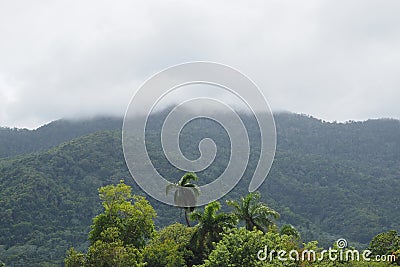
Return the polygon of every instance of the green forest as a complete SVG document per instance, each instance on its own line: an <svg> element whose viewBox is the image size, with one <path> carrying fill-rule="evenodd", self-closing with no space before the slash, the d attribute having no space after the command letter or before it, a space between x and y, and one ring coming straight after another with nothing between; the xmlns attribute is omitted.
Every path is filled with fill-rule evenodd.
<svg viewBox="0 0 400 267"><path fill-rule="evenodd" d="M318 247L317 240L302 244L300 234L290 223L278 228L274 221L279 218L279 213L260 201L260 193L251 193L237 201L231 199L225 203L232 208L232 212L222 212L220 203L216 201L209 204L200 210L189 207L185 208L185 213L190 215L186 225L175 223L156 231L153 219L157 216L152 206L144 197L132 195L132 189L121 181L118 185L109 185L99 189L99 194L103 207L103 212L94 218L88 238L90 243L87 253L83 253L71 248L65 260L66 267L90 266L96 267L119 266L196 266L200 267L213 266L217 267L240 266L389 266L396 263L400 266L400 237L396 231L391 231L379 234L372 239L369 246L368 257L352 256L340 258L339 254L323 254L323 249ZM183 187L191 185L190 180L197 180L195 174L188 173L183 176L179 183ZM352 248L340 247L339 243L331 245L336 252L341 250L345 254ZM376 255L384 255L390 259L385 262L376 262ZM280 251L292 252L291 256L285 255ZM263 247L270 248L270 253L264 252ZM197 222L194 226L190 227L190 220Z"/></svg>
<svg viewBox="0 0 400 267"><path fill-rule="evenodd" d="M251 116L242 115L249 132L251 144L250 162L242 180L227 196L204 207L186 210L164 205L147 196L133 181L124 161L121 143L122 118L96 118L74 121L62 120L51 123L35 130L0 128L0 261L9 266L261 266L383 266L387 263L355 262L303 262L259 261L256 254L267 245L269 249L299 250L314 249L320 253L324 249L336 246L337 239L346 238L349 248L370 249L374 255L398 254L400 221L400 121L385 119L343 123L325 122L305 115L281 113L274 115L277 129L277 151L272 168L266 180L255 195L248 195L247 188L256 164L261 139ZM213 138L218 148L216 160L209 168L196 174L199 180L190 182L200 185L210 182L221 174L229 159L229 144L226 132L218 125L208 120L195 120L183 129L180 140L183 152L189 159L199 156L198 142L205 137ZM169 164L162 152L159 133L165 114L161 113L154 116L148 126L147 146L154 166L173 183L178 183L185 174ZM245 201L261 205L262 217L268 219L268 224L248 224L240 213ZM110 204L110 197L116 202Z"/></svg>

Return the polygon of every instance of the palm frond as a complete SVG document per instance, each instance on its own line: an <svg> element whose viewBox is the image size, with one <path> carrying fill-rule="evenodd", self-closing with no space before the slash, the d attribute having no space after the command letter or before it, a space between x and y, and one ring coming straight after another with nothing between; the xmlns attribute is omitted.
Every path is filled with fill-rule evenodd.
<svg viewBox="0 0 400 267"><path fill-rule="evenodd" d="M182 177L179 181L178 184L180 186L185 186L191 181L197 181L198 179L198 178L195 173L190 173L192 172L188 173L187 173L184 175Z"/></svg>
<svg viewBox="0 0 400 267"><path fill-rule="evenodd" d="M170 183L172 184L168 184L166 188L166 195L168 195L172 188L176 188L177 186L177 185Z"/></svg>

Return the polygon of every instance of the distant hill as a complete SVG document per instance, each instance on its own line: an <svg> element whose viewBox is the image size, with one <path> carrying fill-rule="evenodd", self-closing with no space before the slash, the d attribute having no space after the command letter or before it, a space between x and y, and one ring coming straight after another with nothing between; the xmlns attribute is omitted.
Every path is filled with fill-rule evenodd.
<svg viewBox="0 0 400 267"><path fill-rule="evenodd" d="M122 125L122 119L109 117L99 117L94 119L74 120L58 120L42 126L35 130L12 128L8 128L0 127L0 158L8 157L35 152L42 151L78 137L99 131L121 129Z"/></svg>
<svg viewBox="0 0 400 267"><path fill-rule="evenodd" d="M290 223L299 228L304 240L319 240L322 245L328 246L339 237L345 238L353 245L366 245L375 234L391 229L400 230L400 122L396 120L372 120L364 122L329 123L304 115L283 113L275 115L278 134L278 142L276 158L268 178L260 188L263 200L280 212L282 216L279 223ZM135 193L143 194L130 177L123 157L121 143L121 132L122 118L98 118L90 120L70 122L63 120L51 123L35 131L2 129L0 135L0 150L4 158L0 160L0 259L10 266L59 266L68 248L72 245L82 250L87 246L86 239L92 217L101 210L97 194L98 187L124 179L132 185ZM202 184L212 180L222 172L229 157L229 143L225 140L226 134L220 126L208 120L197 120L184 128L181 137L181 146L185 155L192 157L198 155L197 142L206 136L214 139L218 146L217 159L210 168L198 174ZM151 158L162 174L176 181L182 173L172 168L162 154L158 133L164 114L158 114L150 125L148 140ZM252 148L251 160L244 177L237 186L225 199L231 199L246 194L248 183L255 166L259 147L259 136L252 118L244 118L249 129ZM151 203L157 209L158 217L156 223L158 227L183 219L180 210L159 203L150 198ZM14 150L12 143L19 144Z"/></svg>
<svg viewBox="0 0 400 267"><path fill-rule="evenodd" d="M360 122L351 121L344 123L332 123L326 122L310 117L302 115L286 113L283 113L276 116L278 136L278 148L282 150L295 152L303 154L313 154L322 156L380 164L387 166L392 166L398 164L400 160L400 121L392 119L377 119Z"/></svg>

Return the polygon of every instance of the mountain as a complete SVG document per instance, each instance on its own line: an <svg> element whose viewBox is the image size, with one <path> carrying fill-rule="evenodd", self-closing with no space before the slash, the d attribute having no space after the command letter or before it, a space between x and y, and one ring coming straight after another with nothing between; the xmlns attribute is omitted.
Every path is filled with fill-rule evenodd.
<svg viewBox="0 0 400 267"><path fill-rule="evenodd" d="M282 214L279 223L291 223L301 230L303 240L318 240L326 247L340 237L347 239L351 245L365 246L377 233L391 229L400 229L400 121L385 119L360 122L336 123L325 122L308 116L288 113L275 114L278 140L275 160L267 179L259 189L265 202ZM121 142L121 130L122 120L117 118L97 118L89 120L71 122L64 120L54 122L33 131L4 129L0 136L0 148L3 157L0 161L0 259L10 266L60 266L66 251L71 245L83 250L87 245L86 239L92 219L101 209L97 193L98 187L124 179L131 186L136 194L145 195L131 179L123 158ZM202 183L207 183L219 175L229 161L229 143L226 139L227 135L221 126L208 119L192 121L183 130L181 136L181 148L188 159L198 156L198 141L205 137L210 137L216 142L218 149L216 160L210 168L198 174ZM148 144L150 157L162 175L176 181L183 174L170 165L163 154L159 139L159 129L166 114L160 113L155 116L149 126ZM245 194L257 161L260 137L252 118L242 115L250 135L252 151L249 164L244 176L236 188L220 201L237 198ZM160 227L175 221L184 221L180 210L160 203L148 197L158 214L156 225ZM14 149L10 144L18 144Z"/></svg>
<svg viewBox="0 0 400 267"><path fill-rule="evenodd" d="M64 119L55 121L34 130L0 127L0 158L8 157L45 150L69 140L98 131L121 129L123 120L111 117L100 117L93 119L69 120Z"/></svg>

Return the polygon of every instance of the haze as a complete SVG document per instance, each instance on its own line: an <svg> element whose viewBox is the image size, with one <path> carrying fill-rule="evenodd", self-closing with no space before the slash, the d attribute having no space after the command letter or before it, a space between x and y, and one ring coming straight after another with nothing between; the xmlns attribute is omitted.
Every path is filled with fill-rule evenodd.
<svg viewBox="0 0 400 267"><path fill-rule="evenodd" d="M135 90L149 77L159 71L172 65L195 60L219 62L240 70L252 79L261 89L267 98L273 111L284 110L309 114L322 119L343 121L385 117L400 118L399 100L400 96L400 15L400 0L375 1L367 0L339 1L268 1L41 1L0 1L0 126L33 128L55 119L100 115L123 115Z"/></svg>

